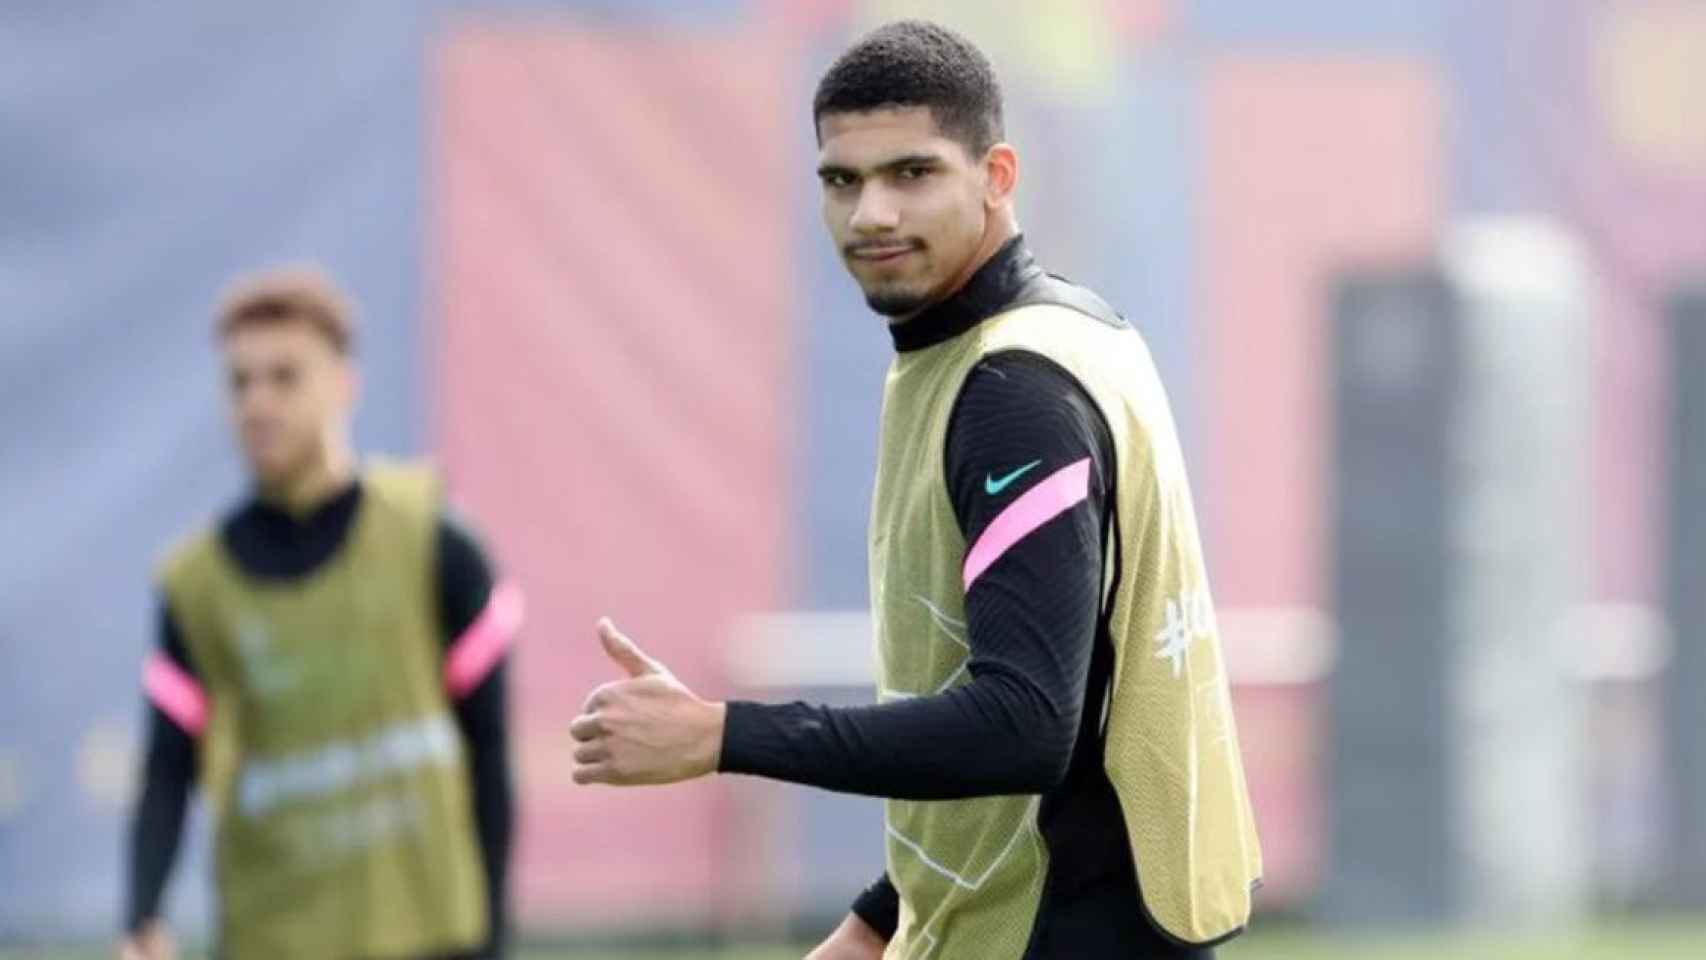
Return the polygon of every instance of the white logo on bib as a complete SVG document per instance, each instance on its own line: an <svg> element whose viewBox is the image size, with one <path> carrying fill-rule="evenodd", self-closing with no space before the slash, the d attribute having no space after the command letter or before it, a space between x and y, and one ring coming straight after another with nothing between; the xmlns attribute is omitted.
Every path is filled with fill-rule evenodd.
<svg viewBox="0 0 1706 960"><path fill-rule="evenodd" d="M1174 677L1180 676L1184 659L1192 643L1199 638L1212 637L1215 631L1214 614L1210 594L1205 586L1181 592L1178 597L1167 600L1165 608L1165 626L1155 634L1154 641L1158 647L1154 658L1170 660Z"/></svg>

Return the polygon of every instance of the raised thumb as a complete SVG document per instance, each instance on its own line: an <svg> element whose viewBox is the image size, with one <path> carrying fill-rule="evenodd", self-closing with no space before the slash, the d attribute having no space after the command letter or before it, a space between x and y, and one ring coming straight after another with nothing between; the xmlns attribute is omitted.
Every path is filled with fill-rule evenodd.
<svg viewBox="0 0 1706 960"><path fill-rule="evenodd" d="M607 655L631 677L668 673L663 665L646 654L629 638L618 630L609 618L602 618L596 626L600 641Z"/></svg>

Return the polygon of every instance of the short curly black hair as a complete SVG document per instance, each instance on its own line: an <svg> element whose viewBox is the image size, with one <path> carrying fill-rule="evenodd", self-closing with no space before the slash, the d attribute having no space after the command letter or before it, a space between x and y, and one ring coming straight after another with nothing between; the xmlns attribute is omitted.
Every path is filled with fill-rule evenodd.
<svg viewBox="0 0 1706 960"><path fill-rule="evenodd" d="M919 20L901 20L882 26L859 39L833 63L820 81L813 100L814 128L826 114L864 112L886 107L929 107L941 132L965 146L973 157L981 157L992 145L1004 139L1002 94L990 60L973 44L958 33L936 24Z"/></svg>

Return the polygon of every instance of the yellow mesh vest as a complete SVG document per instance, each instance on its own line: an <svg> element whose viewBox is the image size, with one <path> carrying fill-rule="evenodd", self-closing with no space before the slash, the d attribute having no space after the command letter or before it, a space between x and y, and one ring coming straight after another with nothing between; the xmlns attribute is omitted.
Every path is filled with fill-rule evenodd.
<svg viewBox="0 0 1706 960"><path fill-rule="evenodd" d="M1246 923L1261 864L1191 497L1168 403L1146 348L1134 330L1110 326L1061 305L1033 305L1012 309L947 342L896 356L885 386L880 459L870 532L870 575L882 698L930 694L968 681L962 567L967 549L948 496L943 460L947 422L966 375L982 357L1008 350L1033 351L1063 366L1085 388L1107 421L1115 447L1120 564L1109 617L1116 661L1106 729L1105 768L1120 800L1147 914L1159 929L1181 942L1209 943L1233 934ZM1038 796L1012 796L950 801L889 801L886 815L888 872L901 894L900 925L886 957L964 960L1021 957L1029 939L1047 870L1047 852L1037 824Z"/></svg>
<svg viewBox="0 0 1706 960"><path fill-rule="evenodd" d="M162 571L168 602L212 703L209 726L201 744L201 781L214 812L220 943L225 956L240 960L416 957L470 948L483 942L487 931L484 880L476 847L463 745L444 688L433 566L439 487L425 467L376 464L365 473L363 498L346 542L332 559L305 579L272 583L242 574L213 532L202 533L174 551Z"/></svg>

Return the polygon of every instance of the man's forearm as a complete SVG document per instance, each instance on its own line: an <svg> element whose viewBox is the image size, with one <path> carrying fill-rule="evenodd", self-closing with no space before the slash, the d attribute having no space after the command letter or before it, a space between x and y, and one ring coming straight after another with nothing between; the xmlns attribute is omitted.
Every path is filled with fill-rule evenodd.
<svg viewBox="0 0 1706 960"><path fill-rule="evenodd" d="M507 660L500 663L472 694L457 704L457 717L469 750L473 812L486 883L491 936L485 956L501 957L507 937L507 878L513 828L513 788L507 730Z"/></svg>
<svg viewBox="0 0 1706 960"><path fill-rule="evenodd" d="M475 817L487 887L490 936L489 956L501 956L507 936L507 877L511 846L513 815L512 787L508 770L480 769L481 765L476 762L475 777Z"/></svg>
<svg viewBox="0 0 1706 960"><path fill-rule="evenodd" d="M128 886L124 930L134 933L159 914L161 900L179 848L194 771L194 742L157 708L149 708L149 742L141 792L130 834Z"/></svg>
<svg viewBox="0 0 1706 960"><path fill-rule="evenodd" d="M971 683L940 694L870 706L832 707L802 703L771 705L737 701L729 704L719 769L723 772L751 774L839 791L890 798L926 800L1043 792L1059 782L1067 767L1078 716L1056 704L1024 676L1001 670L986 670Z"/></svg>

